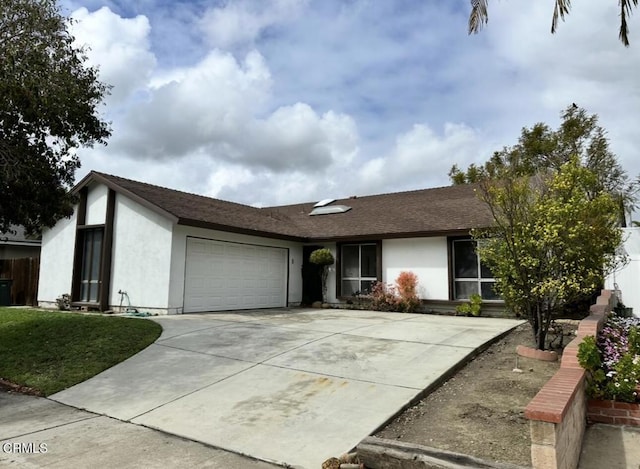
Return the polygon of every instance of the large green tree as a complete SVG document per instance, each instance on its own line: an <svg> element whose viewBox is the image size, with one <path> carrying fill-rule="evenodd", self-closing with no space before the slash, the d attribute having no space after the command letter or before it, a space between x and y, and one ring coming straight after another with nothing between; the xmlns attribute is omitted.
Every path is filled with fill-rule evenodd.
<svg viewBox="0 0 640 469"><path fill-rule="evenodd" d="M561 125L556 129L550 128L547 124L539 123L530 128L523 128L518 143L495 152L489 160L482 165L471 165L463 171L456 164L451 168L449 175L453 184L474 183L487 178L494 179L502 177L506 171L512 176L533 176L541 172L556 171L574 157L578 158L581 165L593 172L595 176L592 187L588 188L587 193L594 196L604 190L610 194L619 204L618 214L624 223L624 210L630 211L636 207L637 194L640 188L640 178L631 179L619 163L615 154L611 152L605 130L598 123L598 115L588 114L586 110L572 103L561 114Z"/></svg>
<svg viewBox="0 0 640 469"><path fill-rule="evenodd" d="M621 241L621 232L616 214L617 202L605 189L594 193L598 175L583 165L576 156L556 168L538 172L535 176L514 174L511 167L501 168L496 179L483 179L479 184L479 196L490 208L494 222L491 228L476 231L472 234L477 241L479 255L496 277L496 290L503 298L507 307L528 320L532 326L538 349L544 349L550 322L568 303L579 300L601 286L605 274L612 270L620 260L615 252Z"/></svg>
<svg viewBox="0 0 640 469"><path fill-rule="evenodd" d="M1 0L0 6L0 187L2 198L0 206L0 231L7 231L12 224L24 225L28 232L34 232L45 226L51 226L60 218L71 214L74 201L68 190L74 182L75 171L80 165L75 149L105 142L110 133L108 124L100 117L98 108L109 88L98 80L96 69L86 65L86 57L82 48L77 47L69 31L70 19L62 15L54 0Z"/></svg>
<svg viewBox="0 0 640 469"><path fill-rule="evenodd" d="M469 33L477 33L488 21L488 0L471 0L472 6L469 19ZM638 0L618 0L618 4L620 9L620 19L619 38L626 47L630 45L628 37L629 33L627 18L632 14L632 9L638 5ZM565 16L569 14L571 6L571 0L555 0L551 26L551 33L555 33L560 19L564 20Z"/></svg>

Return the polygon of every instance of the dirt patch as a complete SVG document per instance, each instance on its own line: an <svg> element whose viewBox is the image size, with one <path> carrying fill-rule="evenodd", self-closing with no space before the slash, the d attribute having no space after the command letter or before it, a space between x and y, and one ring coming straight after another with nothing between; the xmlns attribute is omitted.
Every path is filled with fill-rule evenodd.
<svg viewBox="0 0 640 469"><path fill-rule="evenodd" d="M515 350L518 345L534 346L530 326L526 324L518 327L477 357L438 389L404 412L375 436L423 445L470 455L483 459L531 467L529 423L524 416L524 410L527 404L559 368L559 362L544 362L517 356ZM576 322L563 322L564 344L568 343L576 327ZM522 372L514 371L515 367Z"/></svg>

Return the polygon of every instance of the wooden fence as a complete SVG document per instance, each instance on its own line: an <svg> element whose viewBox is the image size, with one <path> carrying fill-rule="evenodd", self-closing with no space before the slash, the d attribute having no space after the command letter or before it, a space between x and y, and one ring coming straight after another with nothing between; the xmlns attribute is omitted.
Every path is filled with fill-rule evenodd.
<svg viewBox="0 0 640 469"><path fill-rule="evenodd" d="M0 259L0 279L12 279L11 298L11 305L20 305L37 306L37 298L40 258L23 258L21 259Z"/></svg>

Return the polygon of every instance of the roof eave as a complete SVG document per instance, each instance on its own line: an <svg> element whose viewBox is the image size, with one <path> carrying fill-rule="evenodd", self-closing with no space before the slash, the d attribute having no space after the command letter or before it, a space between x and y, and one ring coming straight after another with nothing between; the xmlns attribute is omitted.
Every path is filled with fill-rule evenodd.
<svg viewBox="0 0 640 469"><path fill-rule="evenodd" d="M15 240L6 240L0 237L0 245L20 246L33 247L41 247L41 241L39 240L35 241Z"/></svg>
<svg viewBox="0 0 640 469"><path fill-rule="evenodd" d="M446 236L468 236L473 228L467 228L444 230L414 231L387 233L376 233L345 236L312 236L309 238L309 242L333 242L356 241L387 239L416 238L441 237Z"/></svg>
<svg viewBox="0 0 640 469"><path fill-rule="evenodd" d="M251 229L231 226L198 220L179 218L176 224L199 228L216 230L226 232L240 234L283 240L298 242L307 242L308 238L302 236L298 236Z"/></svg>
<svg viewBox="0 0 640 469"><path fill-rule="evenodd" d="M72 193L77 194L82 188L87 186L92 182L100 182L116 192L121 194L129 198L148 209L168 219L174 223L178 223L179 219L177 216L163 209L157 205L119 185L98 173L92 171L87 175L72 189Z"/></svg>

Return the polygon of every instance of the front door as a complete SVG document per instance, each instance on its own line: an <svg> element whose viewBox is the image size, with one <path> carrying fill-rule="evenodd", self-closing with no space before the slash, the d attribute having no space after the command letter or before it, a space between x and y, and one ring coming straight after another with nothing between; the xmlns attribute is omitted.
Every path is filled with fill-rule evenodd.
<svg viewBox="0 0 640 469"><path fill-rule="evenodd" d="M322 301L322 285L321 272L322 266L310 262L309 258L312 252L318 249L322 248L322 246L303 246L303 252L302 275L303 284L302 297L302 305L310 305L316 301Z"/></svg>

